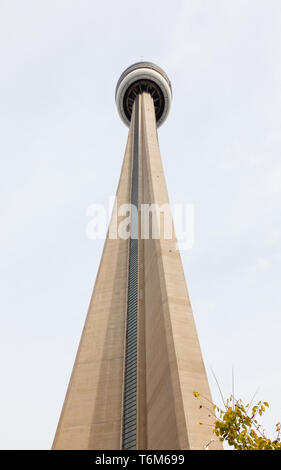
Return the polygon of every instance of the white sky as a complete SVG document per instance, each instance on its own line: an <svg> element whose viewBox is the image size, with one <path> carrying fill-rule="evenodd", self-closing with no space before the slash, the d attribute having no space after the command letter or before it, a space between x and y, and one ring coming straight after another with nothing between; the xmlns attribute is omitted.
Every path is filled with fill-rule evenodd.
<svg viewBox="0 0 281 470"><path fill-rule="evenodd" d="M1 180L0 283L1 332L0 337L0 448L5 449L47 449L51 446L86 314L104 242L88 240L86 236L86 208L93 203L107 203L108 197L115 194L128 132L118 116L114 101L115 84L124 68L143 57L162 66L171 79L174 97L170 116L158 132L171 203L183 202L195 204L195 244L192 250L183 252L182 257L202 349L214 399L219 402L219 395L210 371L212 366L226 395L231 393L231 368L235 368L235 394L247 400L260 385L258 397L271 402L265 423L269 431L281 417L280 401L281 253L281 137L280 128L281 106L281 0L205 0L79 1L61 0L29 1L1 0L0 5L0 176Z"/></svg>

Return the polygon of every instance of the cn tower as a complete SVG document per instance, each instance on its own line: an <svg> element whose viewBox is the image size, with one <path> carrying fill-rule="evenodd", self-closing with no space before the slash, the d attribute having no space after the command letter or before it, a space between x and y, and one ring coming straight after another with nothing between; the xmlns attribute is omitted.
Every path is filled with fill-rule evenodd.
<svg viewBox="0 0 281 470"><path fill-rule="evenodd" d="M161 226L161 216L157 220L159 237L143 236L142 205L168 207L168 215L172 218L159 146L157 129L167 119L172 101L172 89L170 81L165 72L158 66L149 62L140 62L132 65L121 74L116 87L115 99L120 118L130 128L117 192L114 214L118 214L118 222L122 220L119 209L125 205L130 205L137 209L130 214L130 236L124 237L117 231L116 237L112 236L117 217L112 216L90 304L53 444L53 449L117 449L121 450L142 449L160 450L169 449L203 450L210 442L209 449L221 449L221 443L215 440L212 432L213 418L205 406L207 400L213 404L202 356L174 228L170 237L166 237ZM200 393L199 400L194 399L193 391Z"/></svg>

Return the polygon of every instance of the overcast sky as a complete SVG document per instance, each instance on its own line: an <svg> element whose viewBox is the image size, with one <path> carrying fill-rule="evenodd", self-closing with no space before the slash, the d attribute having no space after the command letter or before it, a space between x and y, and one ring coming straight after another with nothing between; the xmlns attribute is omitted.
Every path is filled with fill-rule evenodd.
<svg viewBox="0 0 281 470"><path fill-rule="evenodd" d="M195 239L193 249L181 253L201 345L214 399L219 403L219 394L211 374L213 367L225 395L231 393L231 368L235 368L235 394L248 400L260 386L257 397L270 402L265 425L269 431L281 417L280 337L281 323L281 126L281 0L152 0L132 1L0 0L0 186L1 190L0 273L1 332L0 337L0 448L5 449L47 449L51 447L98 268L103 242L90 240L86 237L87 207L95 203L106 203L116 190L128 132L118 116L114 100L115 85L123 69L143 57L160 65L171 79L174 97L170 115L158 133L171 204L181 202L195 205Z"/></svg>

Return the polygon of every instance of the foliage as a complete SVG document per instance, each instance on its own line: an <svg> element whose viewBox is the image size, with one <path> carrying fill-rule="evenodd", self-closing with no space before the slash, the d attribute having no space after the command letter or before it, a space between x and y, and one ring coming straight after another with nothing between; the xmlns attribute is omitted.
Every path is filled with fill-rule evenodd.
<svg viewBox="0 0 281 470"><path fill-rule="evenodd" d="M262 415L269 406L267 402L263 402L259 401L256 405L252 406L249 404L243 405L242 399L236 400L231 395L224 403L225 409L222 409L216 405L211 404L213 410L209 409L213 414L215 419L213 432L218 437L221 442L225 441L236 450L281 450L280 433L280 422L276 424L276 438L271 440L265 436L265 433L258 422L257 417ZM199 392L193 392L194 398L199 398ZM204 423L199 424L204 425Z"/></svg>

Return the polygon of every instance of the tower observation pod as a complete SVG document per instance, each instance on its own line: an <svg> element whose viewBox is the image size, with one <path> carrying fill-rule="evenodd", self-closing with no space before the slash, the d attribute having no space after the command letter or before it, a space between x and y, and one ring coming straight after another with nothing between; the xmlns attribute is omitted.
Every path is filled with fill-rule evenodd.
<svg viewBox="0 0 281 470"><path fill-rule="evenodd" d="M213 418L207 408L212 408L212 400L197 333L174 228L158 140L157 129L168 117L172 99L172 90L170 80L161 68L151 62L140 62L132 65L122 73L117 83L115 94L116 105L121 119L129 128L128 138L113 211L95 284L53 444L53 449L146 450L166 450L221 449L221 445L212 432ZM199 399L194 399L193 392L199 392ZM165 229L167 219L170 230Z"/></svg>
<svg viewBox="0 0 281 470"><path fill-rule="evenodd" d="M154 64L149 62L139 62L132 65L125 70L120 77L117 84L115 96L117 108L122 121L129 127L131 119L132 111L136 96L144 92L148 93L152 96L154 104L157 126L158 127L165 121L169 113L172 99L172 92L170 80L162 69Z"/></svg>

